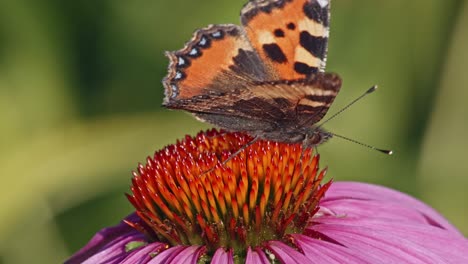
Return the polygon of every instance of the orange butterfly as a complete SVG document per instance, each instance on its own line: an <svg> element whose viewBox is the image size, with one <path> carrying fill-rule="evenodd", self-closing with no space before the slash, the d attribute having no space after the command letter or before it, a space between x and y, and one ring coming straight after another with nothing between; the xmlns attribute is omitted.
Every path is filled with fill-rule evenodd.
<svg viewBox="0 0 468 264"><path fill-rule="evenodd" d="M324 116L340 90L342 81L338 75L324 72L326 62L327 46L329 32L330 6L329 0L250 0L241 11L242 26L232 25L211 25L197 31L183 49L173 52L167 52L170 62L167 76L163 80L165 91L164 106L173 109L182 109L191 113L197 118L227 130L245 132L257 139L263 139L289 143L302 143L306 149L324 142L333 135L315 124Z"/></svg>

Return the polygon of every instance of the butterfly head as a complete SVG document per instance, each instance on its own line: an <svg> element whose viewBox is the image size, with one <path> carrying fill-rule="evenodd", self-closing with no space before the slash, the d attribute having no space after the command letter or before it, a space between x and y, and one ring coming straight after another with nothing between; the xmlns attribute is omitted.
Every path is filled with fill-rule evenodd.
<svg viewBox="0 0 468 264"><path fill-rule="evenodd" d="M307 130L304 135L303 143L302 143L304 148L311 148L321 144L325 142L333 136L333 134L321 128L314 127Z"/></svg>

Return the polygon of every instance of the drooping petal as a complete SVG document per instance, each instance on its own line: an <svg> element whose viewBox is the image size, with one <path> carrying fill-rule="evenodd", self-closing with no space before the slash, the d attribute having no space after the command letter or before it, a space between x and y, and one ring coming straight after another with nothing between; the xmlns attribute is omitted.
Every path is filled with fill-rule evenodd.
<svg viewBox="0 0 468 264"><path fill-rule="evenodd" d="M381 201L387 204L396 204L405 207L418 211L426 218L426 222L431 225L438 226L459 235L461 237L463 237L461 233L443 217L432 208L418 200L410 196L400 192L384 187L371 184L355 182L337 182L332 185L327 193L326 197L322 200L321 204L334 200L347 199L371 201ZM400 212L394 212L396 216Z"/></svg>
<svg viewBox="0 0 468 264"><path fill-rule="evenodd" d="M166 245L162 243L152 243L140 249L135 250L128 255L122 262L119 263L124 264L145 263L146 263L152 259L153 255L154 255L160 252L165 249L166 249Z"/></svg>
<svg viewBox="0 0 468 264"><path fill-rule="evenodd" d="M128 253L124 250L126 245L131 242L135 241L135 237L132 236L128 237L124 237L116 239L111 242L103 247L101 247L99 251L85 259L81 260L77 258L72 258L65 263L84 263L88 264L95 263L120 263L127 257Z"/></svg>
<svg viewBox="0 0 468 264"><path fill-rule="evenodd" d="M126 257L127 253L125 249L126 244L133 241L145 241L144 236L126 224L122 222L118 225L113 227L103 229L94 236L87 245L77 252L69 259L65 262L66 264L83 263L96 263L110 261L107 263L118 263Z"/></svg>
<svg viewBox="0 0 468 264"><path fill-rule="evenodd" d="M167 249L156 256L148 262L147 263L153 264L168 263L172 263L173 260L182 252L186 249L192 247L190 246L175 246Z"/></svg>
<svg viewBox="0 0 468 264"><path fill-rule="evenodd" d="M263 251L259 248L258 248L255 250L253 250L249 247L248 249L245 263L248 264L270 264L270 262L269 260Z"/></svg>
<svg viewBox="0 0 468 264"><path fill-rule="evenodd" d="M309 231L324 240L328 240L332 243L338 244L357 252L364 252L373 258L381 259L391 262L400 262L404 260L410 263L468 263L468 240L443 229L429 225L423 225L416 223L410 223L399 221L393 221L376 219L354 218L326 216L319 219L317 224L310 226L306 232Z"/></svg>
<svg viewBox="0 0 468 264"><path fill-rule="evenodd" d="M337 217L356 218L369 218L386 219L390 221L399 221L412 222L422 224L427 224L427 218L418 211L406 206L391 202L385 202L374 200L362 200L351 198L346 199L330 200L321 203L321 207L331 211L336 214L338 213Z"/></svg>
<svg viewBox="0 0 468 264"><path fill-rule="evenodd" d="M377 263L381 261L381 259L374 258L374 256L366 254L368 252L360 252L357 255L355 251L341 245L336 244L321 240L312 238L304 235L296 234L292 236L297 247L303 251L305 256L311 261L308 263Z"/></svg>
<svg viewBox="0 0 468 264"><path fill-rule="evenodd" d="M232 250L228 250L227 252L224 248L218 248L212 258L211 263L214 264L232 264L234 263L233 254Z"/></svg>
<svg viewBox="0 0 468 264"><path fill-rule="evenodd" d="M306 256L299 252L295 249L279 241L269 241L266 246L275 256L277 258L283 263L293 264L294 263L301 264L306 263L310 263L310 261Z"/></svg>
<svg viewBox="0 0 468 264"><path fill-rule="evenodd" d="M205 251L205 247L201 246L188 246L175 257L172 261L174 263L180 263L195 264L197 263L199 258L204 251Z"/></svg>

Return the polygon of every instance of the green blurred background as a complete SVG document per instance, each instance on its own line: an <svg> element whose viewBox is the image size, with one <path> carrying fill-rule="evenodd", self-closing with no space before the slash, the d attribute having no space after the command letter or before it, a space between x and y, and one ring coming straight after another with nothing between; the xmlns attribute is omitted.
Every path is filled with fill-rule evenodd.
<svg viewBox="0 0 468 264"><path fill-rule="evenodd" d="M238 23L240 9L246 0L209 0L60 1L2 0L0 5L0 172L2 189L0 199L0 263L59 263L82 246L101 228L115 224L133 210L123 194L128 191L132 170L156 150L184 136L209 127L181 112L167 111L161 108L163 89L160 81L166 72L167 62L162 51L180 49L195 29L211 23ZM389 157L337 138L319 148L323 163L330 166L329 174L336 180L351 180L378 183L412 194L440 211L467 236L468 232L468 157L468 4L461 0L334 0L332 10L332 26L327 69L340 74L345 83L330 113L336 111L374 84L379 84L379 90L328 124L327 128L334 132L380 147L395 149L396 155Z"/></svg>

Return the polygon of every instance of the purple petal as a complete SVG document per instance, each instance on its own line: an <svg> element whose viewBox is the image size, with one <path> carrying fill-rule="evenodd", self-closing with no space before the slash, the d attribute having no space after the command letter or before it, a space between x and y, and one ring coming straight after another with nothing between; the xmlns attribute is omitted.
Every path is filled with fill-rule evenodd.
<svg viewBox="0 0 468 264"><path fill-rule="evenodd" d="M292 236L296 245L301 249L304 254L310 261L310 263L377 263L381 262L381 259L375 258L371 255L368 255L367 252L360 252L357 255L355 251L341 245L336 244L321 240L308 237L308 236L296 234Z"/></svg>
<svg viewBox="0 0 468 264"><path fill-rule="evenodd" d="M175 257L172 261L174 263L188 263L195 264L197 263L199 258L204 251L205 253L205 247L203 246L188 246Z"/></svg>
<svg viewBox="0 0 468 264"><path fill-rule="evenodd" d="M119 263L125 259L128 254L125 250L125 247L129 242L136 241L135 237L129 236L130 237L125 237L117 239L106 245L100 248L98 252L91 256L87 256L86 258L77 258L73 257L64 263L108 263L110 264L115 263Z"/></svg>
<svg viewBox="0 0 468 264"><path fill-rule="evenodd" d="M286 263L291 264L296 263L301 264L306 263L310 263L310 259L309 259L301 253L280 241L269 241L266 246L275 256L277 258L282 262L280 263Z"/></svg>
<svg viewBox="0 0 468 264"><path fill-rule="evenodd" d="M338 214L337 217L356 218L371 218L386 219L390 221L405 221L423 224L427 224L427 219L418 211L408 207L403 206L399 204L384 202L380 201L364 200L343 199L339 200L326 201L320 204L321 208L326 208Z"/></svg>
<svg viewBox="0 0 468 264"><path fill-rule="evenodd" d="M143 236L125 223L121 222L118 226L103 229L94 236L87 245L77 252L69 259L65 262L66 264L81 263L96 263L97 260L103 261L107 261L110 263L118 263L118 260L123 260L126 256L125 245L132 241L145 241ZM96 262L87 262L91 260Z"/></svg>
<svg viewBox="0 0 468 264"><path fill-rule="evenodd" d="M414 210L419 211L426 220L426 223L451 231L453 233L457 234L461 237L463 237L458 230L439 214L435 210L414 198L405 194L385 187L369 184L354 182L335 182L327 192L325 197L320 204L343 199L351 200L380 201L389 204L394 204ZM395 215L400 214L394 211Z"/></svg>
<svg viewBox="0 0 468 264"><path fill-rule="evenodd" d="M159 254L150 261L147 263L155 264L166 263L170 263L182 252L187 248L192 247L190 246L175 246L167 249Z"/></svg>
<svg viewBox="0 0 468 264"><path fill-rule="evenodd" d="M270 262L269 260L263 251L259 248L253 251L250 247L248 249L245 263L248 264L270 264Z"/></svg>
<svg viewBox="0 0 468 264"><path fill-rule="evenodd" d="M211 263L214 264L218 263L221 264L233 264L234 262L233 254L232 249L231 249L226 252L224 248L218 248L212 258Z"/></svg>
<svg viewBox="0 0 468 264"><path fill-rule="evenodd" d="M121 263L122 264L146 263L150 260L152 259L152 255L160 252L165 249L166 249L166 245L162 243L152 243L140 249L137 249L131 252Z"/></svg>
<svg viewBox="0 0 468 264"><path fill-rule="evenodd" d="M404 260L410 263L468 263L468 241L451 232L429 225L374 219L361 219L328 217L324 217L319 219L319 224L310 226L308 230L317 235L323 235L322 239L337 243L356 252L364 252L369 256L379 259L384 259L389 262L400 262Z"/></svg>

